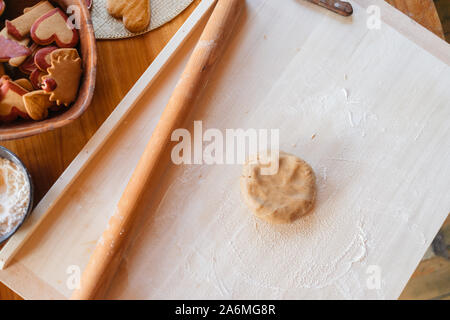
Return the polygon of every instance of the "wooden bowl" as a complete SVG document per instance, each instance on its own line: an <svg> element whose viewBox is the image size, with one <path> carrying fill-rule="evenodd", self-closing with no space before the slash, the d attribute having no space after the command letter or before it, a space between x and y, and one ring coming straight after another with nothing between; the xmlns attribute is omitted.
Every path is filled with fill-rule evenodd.
<svg viewBox="0 0 450 320"><path fill-rule="evenodd" d="M69 5L78 5L81 13L80 40L78 47L83 63L83 76L82 76L77 100L68 108L62 107L63 112L51 114L49 118L43 121L21 120L17 120L9 124L0 124L0 141L16 139L22 138L38 134L65 126L81 116L91 102L95 86L97 56L94 32L89 11L85 4L85 0L51 0L52 3L59 6L65 10ZM6 0L7 7L1 21L8 19L12 19L20 15L24 8L32 6L40 0Z"/></svg>

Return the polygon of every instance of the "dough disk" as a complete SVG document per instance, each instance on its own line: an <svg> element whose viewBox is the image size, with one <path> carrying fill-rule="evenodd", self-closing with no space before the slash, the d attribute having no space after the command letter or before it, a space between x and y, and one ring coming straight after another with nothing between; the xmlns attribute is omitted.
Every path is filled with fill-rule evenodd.
<svg viewBox="0 0 450 320"><path fill-rule="evenodd" d="M244 201L251 210L255 216L274 224L289 223L306 214L311 210L314 204L316 192L315 176L313 170L306 162L291 154L280 152L279 161L279 168L277 173L272 175L261 175L261 168L266 168L271 164L262 164L258 161L250 160L243 166L243 172L240 180L242 197Z"/></svg>

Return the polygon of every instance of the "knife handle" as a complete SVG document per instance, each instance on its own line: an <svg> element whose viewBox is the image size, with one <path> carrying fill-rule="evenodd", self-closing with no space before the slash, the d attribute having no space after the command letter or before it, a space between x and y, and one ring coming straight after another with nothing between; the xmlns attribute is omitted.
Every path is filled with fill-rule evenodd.
<svg viewBox="0 0 450 320"><path fill-rule="evenodd" d="M348 2L337 0L306 0L310 2L318 5L334 12L343 16L348 16L352 15L353 11L352 5Z"/></svg>

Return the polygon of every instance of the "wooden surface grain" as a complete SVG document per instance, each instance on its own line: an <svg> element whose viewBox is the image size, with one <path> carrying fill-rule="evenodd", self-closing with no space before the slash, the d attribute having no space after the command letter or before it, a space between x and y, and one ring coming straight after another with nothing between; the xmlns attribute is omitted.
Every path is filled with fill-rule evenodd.
<svg viewBox="0 0 450 320"><path fill-rule="evenodd" d="M191 13L201 0L195 0L193 4L175 19L162 27L147 34L132 39L103 41L97 41L98 55L98 63L96 89L92 104L82 117L73 123L63 128L25 139L0 143L0 144L16 153L28 168L33 178L35 187L35 203L39 201L72 161L121 100ZM20 298L0 283L0 299Z"/></svg>
<svg viewBox="0 0 450 320"><path fill-rule="evenodd" d="M389 3L413 19L420 24L440 37L444 39L444 34L440 19L433 0L385 0Z"/></svg>
<svg viewBox="0 0 450 320"><path fill-rule="evenodd" d="M125 40L103 41L98 41L98 67L97 86L92 105L80 119L64 128L26 139L10 142L0 143L16 153L24 162L29 169L35 182L37 203L79 152L116 106L193 10L200 0L195 0L193 5L171 22L160 28L143 36ZM428 298L445 297L450 288L442 284L441 277L448 275L449 262L438 257L422 262L405 290L406 294L402 298ZM442 27L432 0L387 0L392 4L435 33L443 37ZM0 299L19 299L21 298L0 284ZM410 282L415 278L419 279L425 273L420 270L427 270L426 274L437 275L434 279L427 278L425 285ZM415 287L410 291L410 285Z"/></svg>
<svg viewBox="0 0 450 320"><path fill-rule="evenodd" d="M443 30L445 38L449 43L450 41L450 1L446 0L434 0L435 6L439 16Z"/></svg>
<svg viewBox="0 0 450 320"><path fill-rule="evenodd" d="M72 299L79 300L89 300L103 298L111 281L121 262L121 253L125 251L139 214L138 208L145 193L150 187L150 182L156 179L162 171L160 166L163 158L170 146L169 142L173 131L182 126L188 114L195 104L196 99L209 80L211 71L218 62L234 29L244 5L244 0L219 0L216 5L205 27L199 40L199 44L194 50L181 77L189 78L189 81L179 82L172 95L131 177L102 236L103 241L97 245L91 256L88 264L83 272L81 288L73 293ZM202 46L201 43L214 43L214 46Z"/></svg>
<svg viewBox="0 0 450 320"><path fill-rule="evenodd" d="M444 242L440 246L442 252L439 254L446 255L446 258L434 255L431 257L422 261L417 268L402 293L399 299L441 299L450 300L450 262L448 258L450 255L450 247L449 243L450 239L450 215L446 220L439 233L443 236ZM436 246L435 242L432 246Z"/></svg>

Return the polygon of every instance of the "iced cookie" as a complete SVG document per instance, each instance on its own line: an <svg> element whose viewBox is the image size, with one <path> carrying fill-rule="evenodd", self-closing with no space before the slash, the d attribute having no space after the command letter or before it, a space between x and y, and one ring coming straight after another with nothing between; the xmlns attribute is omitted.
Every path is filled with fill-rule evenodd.
<svg viewBox="0 0 450 320"><path fill-rule="evenodd" d="M32 52L30 56L27 57L23 63L19 66L19 70L23 73L26 74L30 74L37 68L34 61L34 57L40 47L37 44L33 43L29 48L31 51Z"/></svg>
<svg viewBox="0 0 450 320"><path fill-rule="evenodd" d="M31 74L30 77L30 81L35 89L37 90L41 89L43 81L42 80L43 76L47 75L47 73L40 70L41 69L36 68Z"/></svg>
<svg viewBox="0 0 450 320"><path fill-rule="evenodd" d="M0 62L8 62L12 66L17 67L25 61L28 56L32 54L31 49L27 47L29 40L28 38L19 41L9 35L6 29L3 29L0 33Z"/></svg>
<svg viewBox="0 0 450 320"><path fill-rule="evenodd" d="M42 16L34 22L31 28L31 37L34 42L42 46L46 46L54 42L61 48L71 48L77 45L79 38L77 30L72 28L72 27L68 21L67 15L59 8L55 8Z"/></svg>
<svg viewBox="0 0 450 320"><path fill-rule="evenodd" d="M5 122L10 122L15 120L18 116L25 119L29 118L23 101L22 96L28 92L23 88L12 81L7 76L3 76L0 80L0 121Z"/></svg>
<svg viewBox="0 0 450 320"><path fill-rule="evenodd" d="M51 65L51 56L50 56L52 52L58 49L58 47L52 46L48 46L50 47L45 47L38 50L35 55L34 58L34 63L36 67L43 71L46 71Z"/></svg>
<svg viewBox="0 0 450 320"><path fill-rule="evenodd" d="M55 101L58 106L62 104L66 106L75 101L78 92L79 84L82 73L82 63L80 58L76 49L59 49L51 52L51 67L47 70L49 74L42 77L42 88L47 92L51 92L50 101Z"/></svg>
<svg viewBox="0 0 450 320"><path fill-rule="evenodd" d="M55 8L47 1L42 1L25 11L22 15L11 21L6 21L5 23L8 33L18 40L20 40L29 35L31 28L35 21L43 15Z"/></svg>

